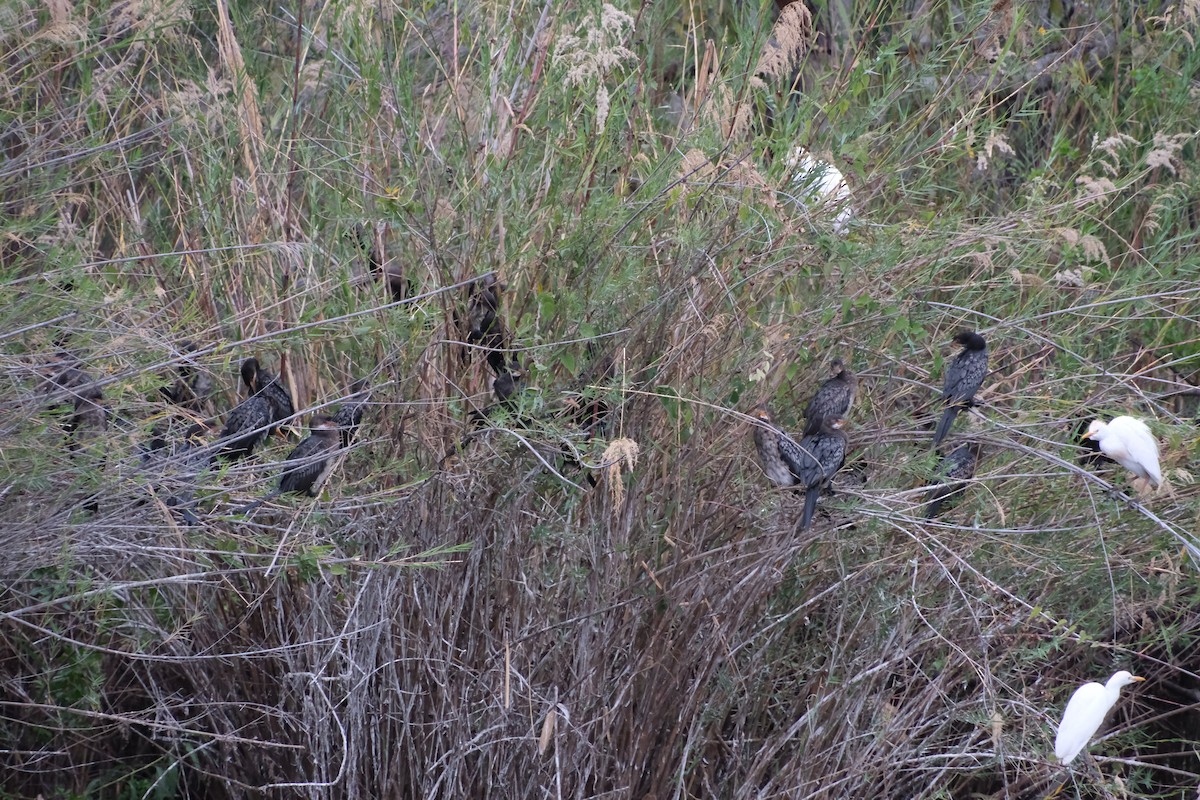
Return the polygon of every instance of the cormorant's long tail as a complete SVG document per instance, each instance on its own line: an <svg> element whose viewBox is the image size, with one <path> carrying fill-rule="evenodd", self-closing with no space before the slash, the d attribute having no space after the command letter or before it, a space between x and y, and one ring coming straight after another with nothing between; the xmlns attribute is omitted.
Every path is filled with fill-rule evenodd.
<svg viewBox="0 0 1200 800"><path fill-rule="evenodd" d="M936 448L948 434L961 407L957 405L951 405L946 408L937 426L933 442L933 447Z"/></svg>
<svg viewBox="0 0 1200 800"><path fill-rule="evenodd" d="M926 519L933 519L938 516L943 502L950 492L946 491L944 486L938 486L930 491L928 503L926 510Z"/></svg>
<svg viewBox="0 0 1200 800"><path fill-rule="evenodd" d="M818 499L821 489L820 483L807 488L805 494L805 500L800 527L800 530L807 530L811 525L815 512Z"/></svg>
<svg viewBox="0 0 1200 800"><path fill-rule="evenodd" d="M260 498L255 500L239 509L234 514L238 516L247 516L266 502L282 494L279 490L276 490Z"/></svg>

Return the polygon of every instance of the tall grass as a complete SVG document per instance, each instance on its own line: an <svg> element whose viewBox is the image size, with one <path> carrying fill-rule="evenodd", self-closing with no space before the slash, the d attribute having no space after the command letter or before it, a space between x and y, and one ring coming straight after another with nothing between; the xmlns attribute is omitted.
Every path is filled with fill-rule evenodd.
<svg viewBox="0 0 1200 800"><path fill-rule="evenodd" d="M15 5L3 13L0 191L0 390L4 394L0 609L0 791L12 797L1034 797L1178 796L1195 785L1198 510L1195 482L1197 362L1196 16L1191 5L1090 7L867 3L778 12L773 4L307 4L122 3ZM220 417L238 399L237 364L251 354L282 374L303 415L338 403L358 377L374 387L366 426L318 501L278 497L248 521L234 511L270 489L304 419L245 463L202 472L196 494L203 526L183 527L165 499L163 465L146 466L141 446L175 415L158 391L193 362L220 388L205 416ZM797 533L798 499L770 487L755 463L746 411L765 400L790 431L832 357L844 357L862 380L851 427L852 454L810 532ZM994 373L954 434L985 443L977 479L936 523L922 518L937 459L928 449L951 335L965 325L988 336ZM1079 464L1073 429L1082 420L1124 412L1151 420L1170 487L1139 499L1119 469ZM515 408L490 411L491 373L460 327L470 280L497 271L508 338L529 375ZM1074 685L1120 668L1147 676L1115 709L1106 736L1070 774L1052 763L1053 727ZM825 209L796 206L785 159L796 144L838 164L852 190L856 221L842 237ZM110 411L108 430L64 434L70 403L53 408L42 388L46 365L65 350L84 360ZM403 277L396 297L377 271Z"/></svg>

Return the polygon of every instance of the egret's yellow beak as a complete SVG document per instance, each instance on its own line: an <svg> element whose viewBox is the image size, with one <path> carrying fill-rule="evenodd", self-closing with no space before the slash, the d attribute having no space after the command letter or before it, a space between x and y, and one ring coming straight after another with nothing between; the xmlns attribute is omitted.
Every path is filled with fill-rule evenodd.
<svg viewBox="0 0 1200 800"><path fill-rule="evenodd" d="M1138 676L1131 676L1131 681L1136 682L1146 681L1146 678Z"/></svg>
<svg viewBox="0 0 1200 800"><path fill-rule="evenodd" d="M1093 435L1092 430L1091 432L1090 430L1081 435L1081 439L1091 439Z"/></svg>

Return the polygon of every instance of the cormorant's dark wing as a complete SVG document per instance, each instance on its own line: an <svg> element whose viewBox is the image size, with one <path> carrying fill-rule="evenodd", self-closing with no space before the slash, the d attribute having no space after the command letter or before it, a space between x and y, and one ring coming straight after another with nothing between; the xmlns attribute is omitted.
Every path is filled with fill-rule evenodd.
<svg viewBox="0 0 1200 800"><path fill-rule="evenodd" d="M299 493L315 496L333 464L331 456L336 448L339 440L335 437L314 434L305 439L290 453L285 462L285 470L280 477L279 492Z"/></svg>
<svg viewBox="0 0 1200 800"><path fill-rule="evenodd" d="M793 477L793 485L809 485L814 474L819 474L819 466L815 459L811 444L812 437L805 437L798 443L784 433L779 432L778 437L779 454Z"/></svg>
<svg viewBox="0 0 1200 800"><path fill-rule="evenodd" d="M264 398L270 406L272 428L272 432L278 428L278 423L293 416L295 412L291 397L279 379L264 370L259 370L259 383L258 395Z"/></svg>
<svg viewBox="0 0 1200 800"><path fill-rule="evenodd" d="M369 394L364 390L365 382L361 382L351 388L355 393L342 404L332 418L339 430L342 447L349 447L353 440L362 421L369 398Z"/></svg>
<svg viewBox="0 0 1200 800"><path fill-rule="evenodd" d="M270 404L262 396L255 395L242 402L231 411L221 434L221 439L225 440L220 452L222 456L236 460L249 455L257 444L266 436L267 428L272 423L272 414Z"/></svg>
<svg viewBox="0 0 1200 800"><path fill-rule="evenodd" d="M805 435L817 433L825 420L833 420L844 418L850 409L854 395L854 388L852 382L843 377L844 373L824 382L810 400L805 411L806 425L804 431Z"/></svg>
<svg viewBox="0 0 1200 800"><path fill-rule="evenodd" d="M949 404L970 404L988 372L988 353L987 349L977 350L964 350L947 366L944 384L943 399Z"/></svg>
<svg viewBox="0 0 1200 800"><path fill-rule="evenodd" d="M817 433L805 436L798 445L806 458L801 471L796 474L797 483L806 486L805 505L800 526L801 530L807 529L811 523L821 489L826 485L843 465L848 447L848 438L845 433L839 430L822 430Z"/></svg>
<svg viewBox="0 0 1200 800"><path fill-rule="evenodd" d="M940 484L930 490L927 500L926 518L932 519L937 516L945 500L962 492L966 487L965 481L974 477L979 457L979 446L975 443L961 443L948 454L944 456L940 464L942 477Z"/></svg>

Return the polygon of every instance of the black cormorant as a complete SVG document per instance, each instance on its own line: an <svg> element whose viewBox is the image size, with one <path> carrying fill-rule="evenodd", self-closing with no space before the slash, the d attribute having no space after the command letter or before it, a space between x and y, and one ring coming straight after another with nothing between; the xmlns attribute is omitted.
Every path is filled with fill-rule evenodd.
<svg viewBox="0 0 1200 800"><path fill-rule="evenodd" d="M524 373L519 362L514 358L503 371L499 373L492 383L496 403L510 408L514 403L514 398L520 390L524 377Z"/></svg>
<svg viewBox="0 0 1200 800"><path fill-rule="evenodd" d="M962 442L942 456L939 466L939 483L929 491L927 498L926 518L932 519L937 516L944 502L965 490L967 481L974 477L978 462L981 448L978 442Z"/></svg>
<svg viewBox="0 0 1200 800"><path fill-rule="evenodd" d="M244 361L241 367L241 375L244 382L249 386L252 393L266 400L271 411L271 425L269 433L274 433L282 422L292 417L296 412L290 395L280 379L262 367L254 357Z"/></svg>
<svg viewBox="0 0 1200 800"><path fill-rule="evenodd" d="M267 400L260 395L255 394L238 404L229 414L221 434L221 444L220 455L227 459L238 460L251 454L254 448L267 437L273 418L272 409Z"/></svg>
<svg viewBox="0 0 1200 800"><path fill-rule="evenodd" d="M974 398L988 372L988 353L985 339L978 333L964 330L959 332L953 340L964 348L946 367L942 398L946 407L936 429L933 444L936 449L949 432L959 411L974 404Z"/></svg>
<svg viewBox="0 0 1200 800"><path fill-rule="evenodd" d="M341 445L344 449L349 447L356 435L369 400L369 387L367 379L360 379L350 386L350 393L332 417L340 432Z"/></svg>
<svg viewBox="0 0 1200 800"><path fill-rule="evenodd" d="M277 489L244 507L240 513L249 513L265 502L281 494L290 493L315 497L319 495L322 486L334 467L341 440L339 427L332 417L317 416L310 424L310 435L299 443L289 454L285 460Z"/></svg>
<svg viewBox="0 0 1200 800"><path fill-rule="evenodd" d="M801 531L810 527L821 490L830 483L833 477L844 464L848 448L848 436L842 429L845 420L826 418L817 432L804 436L798 444L798 458L794 458L788 449L782 449L781 454L795 478L795 485L805 487L805 502L800 527Z"/></svg>
<svg viewBox="0 0 1200 800"><path fill-rule="evenodd" d="M810 400L805 411L806 425L804 431L806 435L818 432L824 420L829 419L833 420L845 418L855 399L858 381L856 375L845 367L841 359L834 359L831 364L831 377L824 382Z"/></svg>
<svg viewBox="0 0 1200 800"><path fill-rule="evenodd" d="M198 413L206 413L215 389L211 377L199 368L196 363L189 359L177 365L175 381L169 386L162 387L161 392L168 400L188 410ZM183 342L179 348L185 354L193 352L196 348L191 342Z"/></svg>

